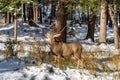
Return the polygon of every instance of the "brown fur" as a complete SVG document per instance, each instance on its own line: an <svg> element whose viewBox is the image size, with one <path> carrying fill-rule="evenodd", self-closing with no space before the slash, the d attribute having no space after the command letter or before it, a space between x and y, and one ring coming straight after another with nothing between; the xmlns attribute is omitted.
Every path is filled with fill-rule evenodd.
<svg viewBox="0 0 120 80"><path fill-rule="evenodd" d="M52 33L54 34L47 34L47 38L51 40L50 41L49 44L51 49L55 56L56 54L57 58L58 64L59 67L60 60L58 60L62 57L68 57L72 56L76 59L78 60L77 67L78 68L79 68L82 58L81 57L82 49L82 45L81 45L78 43L74 43L70 42L72 43L57 42L55 41L55 37L57 37L60 35L57 36L57 34Z"/></svg>

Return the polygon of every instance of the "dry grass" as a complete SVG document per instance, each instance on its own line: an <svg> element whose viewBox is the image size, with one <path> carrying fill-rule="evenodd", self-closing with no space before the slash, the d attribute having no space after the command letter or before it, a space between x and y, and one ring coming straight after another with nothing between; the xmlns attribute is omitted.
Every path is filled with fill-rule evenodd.
<svg viewBox="0 0 120 80"><path fill-rule="evenodd" d="M117 55L110 57L98 59L99 58L92 58L88 57L93 55L89 55L91 54L89 53L89 54L85 56L84 54L85 57L83 58L84 62L83 61L84 65L84 68L90 70L90 73L95 75L97 71L101 72L105 72L109 74L109 73L113 72L120 71L120 56Z"/></svg>
<svg viewBox="0 0 120 80"><path fill-rule="evenodd" d="M84 51L82 54L83 60L83 62L84 68L90 70L91 74L95 74L97 71L110 73L111 72L116 71L120 71L120 56L117 55L113 56L109 56L110 51L109 53L109 51L105 52L106 51L100 51L99 47L97 50L100 52L95 51L97 52L90 52L88 53ZM75 62L78 62L71 57L68 58L61 58L60 61L60 68L62 69L66 69L66 67L75 67L77 63ZM53 65L57 65L57 62L54 62L54 58L53 55L45 55L44 53L43 57L45 61L46 60L47 63L52 63ZM110 67L109 64L111 65L112 63L114 67L115 64L115 69ZM99 58L100 57L102 58Z"/></svg>
<svg viewBox="0 0 120 80"><path fill-rule="evenodd" d="M115 80L119 80L120 78L120 73L118 71L118 73L113 75L114 79Z"/></svg>
<svg viewBox="0 0 120 80"><path fill-rule="evenodd" d="M36 65L40 66L42 62L42 54L39 44L40 43L36 41L31 45L30 46L30 50L29 54L30 52L29 57L30 55L31 59L36 61Z"/></svg>
<svg viewBox="0 0 120 80"><path fill-rule="evenodd" d="M102 51L101 52L99 48L96 48L97 51L93 52L94 51L87 52L85 49L82 54L83 60L83 64L84 68L90 70L91 74L96 74L97 71L100 71L110 73L112 70L112 72L115 71L120 71L120 55L109 56L109 52L110 53L112 52L106 51L108 52ZM52 65L57 65L57 62L53 62L55 61L53 54L52 56L51 53L48 53L41 50L41 46L42 44L38 41L34 40L36 41L30 46L30 53L29 51L31 59L36 61L36 65L39 66L43 63L54 64ZM16 42L16 43L12 40L9 39L7 42L6 44L5 42L5 49L7 50L3 51L4 56L7 58L11 56L17 56L18 52L23 53L25 53L24 47L24 43L19 41L20 42ZM71 57L67 58L61 58L60 61L60 68L62 69L66 69L66 67L75 67L77 63L78 62ZM16 50L14 50L16 45L19 46L19 51L18 49L15 53L14 51ZM113 68L110 68L109 64L111 64L116 67ZM100 69L98 66L98 65L101 67ZM100 57L102 58L99 58Z"/></svg>
<svg viewBox="0 0 120 80"><path fill-rule="evenodd" d="M60 61L60 68L62 69L66 69L68 67L76 67L77 63L76 64L77 60L75 60L70 57L69 58L65 57L66 58L61 58ZM54 64L57 65L57 62Z"/></svg>
<svg viewBox="0 0 120 80"><path fill-rule="evenodd" d="M24 46L24 42L20 41L18 41L18 44L20 48L18 54L21 53L19 54L24 54L25 52Z"/></svg>
<svg viewBox="0 0 120 80"><path fill-rule="evenodd" d="M111 60L112 64L114 64L116 67L116 71L120 71L120 55L115 55L112 57L111 58L112 62Z"/></svg>
<svg viewBox="0 0 120 80"><path fill-rule="evenodd" d="M4 45L5 45L4 48L5 50L2 52L4 56L6 59L12 56L13 56L17 57L18 53L25 53L24 47L24 43L21 41L15 41L10 38L10 33L8 31L8 36L7 40Z"/></svg>
<svg viewBox="0 0 120 80"><path fill-rule="evenodd" d="M30 47L30 53L29 51L31 59L36 61L36 65L39 66L43 63L50 63L48 64L52 63L53 59L53 55L52 57L51 54L47 52L40 50L42 49L41 46L46 44L44 42L42 43L36 40L36 38L34 38L34 42Z"/></svg>
<svg viewBox="0 0 120 80"><path fill-rule="evenodd" d="M13 40L11 40L10 37L6 43L5 44L5 48L4 46L5 50L2 52L3 54L6 59L12 56L16 56L17 57L18 52L21 52L21 50L23 54L24 50L24 49L22 45L22 42L18 41L17 42Z"/></svg>
<svg viewBox="0 0 120 80"><path fill-rule="evenodd" d="M110 53L112 52L108 51L102 51L99 47L95 49L95 52L90 50L91 51L86 51L84 48L84 50L82 54L82 55L84 62L83 61L84 65L84 68L90 70L92 74L94 74L98 71L103 72L109 73L108 74L112 72L119 71L120 71L120 55L115 55L114 53L114 55Z"/></svg>

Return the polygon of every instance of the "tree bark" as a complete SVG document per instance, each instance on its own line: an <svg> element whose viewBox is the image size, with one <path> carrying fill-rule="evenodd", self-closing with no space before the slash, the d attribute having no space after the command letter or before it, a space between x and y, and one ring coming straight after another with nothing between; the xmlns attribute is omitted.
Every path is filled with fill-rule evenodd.
<svg viewBox="0 0 120 80"><path fill-rule="evenodd" d="M108 4L109 13L113 24L114 26L114 44L116 49L120 48L119 47L119 41L118 28L117 15L117 5L115 3L113 6L110 4ZM114 9L113 7L114 5Z"/></svg>
<svg viewBox="0 0 120 80"><path fill-rule="evenodd" d="M101 0L101 10L100 23L100 30L99 39L99 43L106 43L106 26L107 28L106 23L106 2L105 4L104 0Z"/></svg>
<svg viewBox="0 0 120 80"><path fill-rule="evenodd" d="M36 21L36 9L34 3L33 6L33 20Z"/></svg>
<svg viewBox="0 0 120 80"><path fill-rule="evenodd" d="M90 38L94 43L94 32L96 19L96 15L92 12L90 15L90 17L88 23L88 30L86 38L86 39Z"/></svg>
<svg viewBox="0 0 120 80"><path fill-rule="evenodd" d="M24 2L23 7L23 14L24 22L26 22L26 6Z"/></svg>
<svg viewBox="0 0 120 80"><path fill-rule="evenodd" d="M51 19L55 18L56 14L55 15L56 9L56 1L54 0L52 0L52 3L50 16Z"/></svg>
<svg viewBox="0 0 120 80"><path fill-rule="evenodd" d="M22 16L21 14L22 18L22 22L26 22L26 15L25 10L26 12L25 7L25 3L22 3L21 6Z"/></svg>
<svg viewBox="0 0 120 80"><path fill-rule="evenodd" d="M17 41L17 16L15 12L14 15L14 41Z"/></svg>
<svg viewBox="0 0 120 80"><path fill-rule="evenodd" d="M56 16L56 1L55 0L51 0L51 5L52 3L51 8L51 12L49 17L50 19L50 25L52 22L52 18L53 20Z"/></svg>
<svg viewBox="0 0 120 80"><path fill-rule="evenodd" d="M5 23L8 24L9 22L9 12L4 13L6 14L5 17Z"/></svg>
<svg viewBox="0 0 120 80"><path fill-rule="evenodd" d="M40 6L39 8L39 20L42 25L42 10Z"/></svg>
<svg viewBox="0 0 120 80"><path fill-rule="evenodd" d="M56 32L60 32L62 29L61 35L58 39L59 41L66 42L66 28L67 14L66 1L67 0L59 0L58 3L59 1L58 5L59 3L58 7L57 16L56 28ZM64 30L63 31L63 29L64 29Z"/></svg>
<svg viewBox="0 0 120 80"><path fill-rule="evenodd" d="M119 12L119 25L120 23L120 10Z"/></svg>
<svg viewBox="0 0 120 80"><path fill-rule="evenodd" d="M39 16L39 20L42 25L42 7L40 6L38 7L39 11L38 12ZM41 0L39 0L40 5L41 4Z"/></svg>
<svg viewBox="0 0 120 80"><path fill-rule="evenodd" d="M37 6L36 7L33 3L33 18L35 22L36 20L37 22L38 18Z"/></svg>
<svg viewBox="0 0 120 80"><path fill-rule="evenodd" d="M24 16L23 9L23 3L21 3L21 14L22 22L24 22L24 17L23 14Z"/></svg>
<svg viewBox="0 0 120 80"><path fill-rule="evenodd" d="M28 8L28 21L32 19L33 19L33 7L31 6L29 7Z"/></svg>
<svg viewBox="0 0 120 80"><path fill-rule="evenodd" d="M36 11L35 16L36 14L36 21L38 21L38 6L36 6L36 10L34 11Z"/></svg>

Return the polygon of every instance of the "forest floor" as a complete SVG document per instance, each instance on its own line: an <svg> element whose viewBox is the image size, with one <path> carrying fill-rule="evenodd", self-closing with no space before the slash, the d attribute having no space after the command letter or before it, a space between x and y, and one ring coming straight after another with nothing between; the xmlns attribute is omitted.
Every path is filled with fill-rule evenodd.
<svg viewBox="0 0 120 80"><path fill-rule="evenodd" d="M7 45L5 43L10 40L8 39L13 39L14 37L13 30L14 32L13 25L14 24L9 24L0 26L0 80L120 80L120 50L114 48L113 37L113 28L107 27L107 44L102 44L98 45L99 33L99 26L96 26L95 29L95 35L94 33L95 38L95 42L93 42L89 39L85 40L84 39L87 33L87 25L83 24L82 25L81 27L77 24L74 25L73 29L75 32L75 36L69 35L67 35L67 41L72 42L77 42L83 45L83 50L82 54L84 65L84 69L77 69L75 68L76 62L73 60L66 60L62 59L62 63L63 61L61 68L57 68L54 64L52 60L50 60L49 55L46 59L49 61L44 61L38 66L34 65L32 61L32 64L31 61L26 62L25 59L27 59L30 55L29 56L31 48L35 48L33 45L39 42L39 44L41 48L42 51L45 51L44 56L48 55L48 53L50 50L48 46L47 45L47 39L45 36L45 34L49 31L45 29L45 25L39 25L44 28L41 28L30 26L27 24L25 24L18 22L17 31L18 36L17 40L23 43L22 48L25 50L22 52L18 53L17 58L15 57L11 57L7 59L6 60L6 56L4 53L5 50ZM17 46L13 46L16 47L15 50L18 50L22 47ZM69 27L68 32L69 34L69 32L72 27Z"/></svg>

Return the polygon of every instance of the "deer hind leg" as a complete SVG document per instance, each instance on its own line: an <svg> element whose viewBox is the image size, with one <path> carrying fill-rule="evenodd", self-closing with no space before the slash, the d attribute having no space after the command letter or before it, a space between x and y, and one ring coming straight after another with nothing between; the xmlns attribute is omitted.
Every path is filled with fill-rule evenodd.
<svg viewBox="0 0 120 80"><path fill-rule="evenodd" d="M80 57L78 53L77 52L74 56L77 60L77 64L76 68L79 69L79 68L83 68L83 60L81 59L81 55Z"/></svg>
<svg viewBox="0 0 120 80"><path fill-rule="evenodd" d="M82 59L78 59L77 65L77 69L81 67L82 70L83 68L83 60ZM80 67L80 65L81 65L81 66Z"/></svg>

